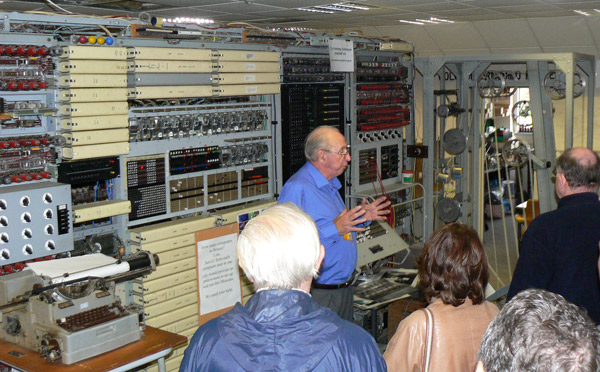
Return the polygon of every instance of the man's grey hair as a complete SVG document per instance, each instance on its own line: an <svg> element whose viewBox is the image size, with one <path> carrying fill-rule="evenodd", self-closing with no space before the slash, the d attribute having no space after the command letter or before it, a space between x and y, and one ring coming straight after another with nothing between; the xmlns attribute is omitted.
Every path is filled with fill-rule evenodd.
<svg viewBox="0 0 600 372"><path fill-rule="evenodd" d="M541 289L529 289L519 293L505 306L489 325L484 335L478 354L478 359L484 363L485 372L598 372L598 360L600 341L600 333L593 322L585 312L559 295Z"/></svg>
<svg viewBox="0 0 600 372"><path fill-rule="evenodd" d="M557 160L556 167L556 171L564 174L568 184L571 188L585 187L595 192L600 184L600 159L597 153L592 151L594 162L582 161L573 156L574 148L567 150L561 154Z"/></svg>
<svg viewBox="0 0 600 372"><path fill-rule="evenodd" d="M331 126L323 125L314 129L308 136L305 141L304 151L306 159L313 162L317 161L318 154L318 150L327 149L330 147L328 134L332 131L340 133L338 129Z"/></svg>
<svg viewBox="0 0 600 372"><path fill-rule="evenodd" d="M313 219L292 202L287 202L269 207L248 222L238 238L237 251L240 266L256 288L287 289L298 288L304 281L317 277L318 271L316 264L320 256L320 242L317 228Z"/></svg>

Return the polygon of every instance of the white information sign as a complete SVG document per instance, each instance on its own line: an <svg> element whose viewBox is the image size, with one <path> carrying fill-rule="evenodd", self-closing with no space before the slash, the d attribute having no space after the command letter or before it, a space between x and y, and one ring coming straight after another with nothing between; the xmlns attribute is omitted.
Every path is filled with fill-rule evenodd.
<svg viewBox="0 0 600 372"><path fill-rule="evenodd" d="M200 316L232 306L241 299L240 281L236 253L237 233L235 233L197 242L198 271L199 277L200 311Z"/></svg>
<svg viewBox="0 0 600 372"><path fill-rule="evenodd" d="M329 42L330 70L333 72L354 72L354 59L353 42L351 41L339 39L330 39Z"/></svg>

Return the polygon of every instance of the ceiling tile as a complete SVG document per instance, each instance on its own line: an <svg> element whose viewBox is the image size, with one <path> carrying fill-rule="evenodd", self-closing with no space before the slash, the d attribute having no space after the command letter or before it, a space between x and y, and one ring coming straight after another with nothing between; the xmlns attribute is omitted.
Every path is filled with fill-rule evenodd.
<svg viewBox="0 0 600 372"><path fill-rule="evenodd" d="M494 6L489 8L490 9L504 13L513 13L532 12L559 11L562 9L556 7L540 4L535 4L533 5L506 6L498 7Z"/></svg>
<svg viewBox="0 0 600 372"><path fill-rule="evenodd" d="M498 48L526 47L538 44L533 32L527 23L527 21L523 19L511 19L513 20L491 21L483 21L473 22L474 27L476 27L488 46Z"/></svg>
<svg viewBox="0 0 600 372"><path fill-rule="evenodd" d="M270 6L275 6L281 8L291 9L298 8L314 6L331 4L336 2L339 0L287 0L283 1L279 0L252 0L251 2L255 4L260 4Z"/></svg>
<svg viewBox="0 0 600 372"><path fill-rule="evenodd" d="M409 6L416 5L429 5L434 6L431 4L441 4L445 1L441 0L370 0L365 4L372 4L378 6L384 6L393 8Z"/></svg>
<svg viewBox="0 0 600 372"><path fill-rule="evenodd" d="M468 5L484 8L498 7L507 6L513 6L526 5L541 4L541 2L534 0L476 0L471 2L467 2Z"/></svg>
<svg viewBox="0 0 600 372"><path fill-rule="evenodd" d="M593 46L594 42L584 18L587 17L557 17L550 22L545 18L536 18L528 19L528 22L533 30L542 47L585 46Z"/></svg>
<svg viewBox="0 0 600 372"><path fill-rule="evenodd" d="M577 9L578 10L587 10L600 9L600 1L594 1L590 2L581 2L562 4L558 4L559 7L564 9L573 10Z"/></svg>
<svg viewBox="0 0 600 372"><path fill-rule="evenodd" d="M172 7L180 7L201 6L205 6L209 5L229 3L234 3L238 1L234 0L144 0L142 1L153 3L155 4L168 5Z"/></svg>
<svg viewBox="0 0 600 372"><path fill-rule="evenodd" d="M458 23L446 25L437 25L427 26L426 32L437 42L435 43L443 49L457 49L461 48L476 49L482 49L487 48L487 46L476 28L471 23L467 22L468 23Z"/></svg>
<svg viewBox="0 0 600 372"><path fill-rule="evenodd" d="M415 11L419 11L429 13L435 12L441 10L469 9L473 7L470 5L451 2L442 2L444 3L426 4L413 5L403 6L399 8L409 10Z"/></svg>

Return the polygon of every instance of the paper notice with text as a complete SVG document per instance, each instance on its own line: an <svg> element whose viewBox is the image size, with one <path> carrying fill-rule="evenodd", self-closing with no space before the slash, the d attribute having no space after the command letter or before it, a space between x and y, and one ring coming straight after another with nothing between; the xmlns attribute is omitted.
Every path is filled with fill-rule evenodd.
<svg viewBox="0 0 600 372"><path fill-rule="evenodd" d="M354 49L352 41L337 39L330 39L329 42L330 70L333 72L354 72Z"/></svg>
<svg viewBox="0 0 600 372"><path fill-rule="evenodd" d="M237 233L217 237L210 239L197 242L198 271L200 302L200 315L202 315L223 309L232 306L241 299L240 279L236 254Z"/></svg>

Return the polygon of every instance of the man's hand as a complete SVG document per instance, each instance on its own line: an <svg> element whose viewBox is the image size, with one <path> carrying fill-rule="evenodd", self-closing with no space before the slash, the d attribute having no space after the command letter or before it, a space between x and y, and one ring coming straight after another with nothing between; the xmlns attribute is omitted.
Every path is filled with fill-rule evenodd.
<svg viewBox="0 0 600 372"><path fill-rule="evenodd" d="M376 220L385 220L387 215L390 214L389 205L390 207L391 203L385 196L381 196L375 200L371 203L367 203L366 199L363 198L361 206L365 211L364 218L369 221Z"/></svg>
<svg viewBox="0 0 600 372"><path fill-rule="evenodd" d="M363 223L367 221L367 219L363 217L366 212L362 206L358 206L350 210L344 209L344 211L337 217L333 221L338 231L339 235L344 235L351 232L357 232L364 231L364 228L356 227L356 225Z"/></svg>

